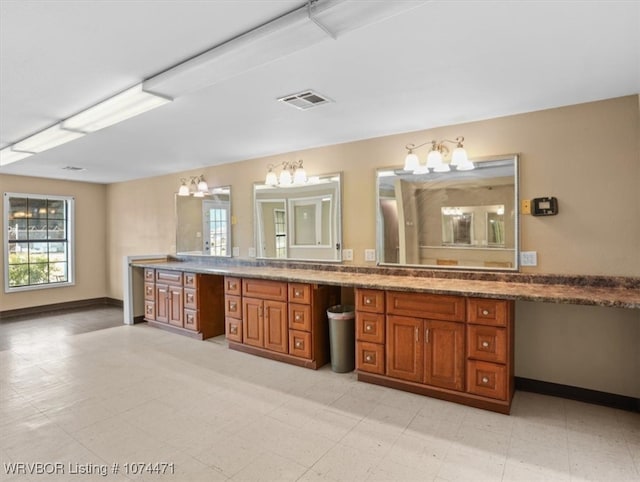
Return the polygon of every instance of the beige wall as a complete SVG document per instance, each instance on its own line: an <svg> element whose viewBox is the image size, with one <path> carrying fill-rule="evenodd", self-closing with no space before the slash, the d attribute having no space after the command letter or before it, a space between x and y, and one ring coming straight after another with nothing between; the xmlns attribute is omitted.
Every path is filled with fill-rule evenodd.
<svg viewBox="0 0 640 482"><path fill-rule="evenodd" d="M107 296L106 233L106 185L66 181L60 181L30 177L4 175L0 174L0 192L13 192L35 194L74 196L76 200L75 205L75 286L33 290L4 294L4 285L0 293L0 311L5 311L22 308L103 297ZM0 254L0 272L4 272L4 256Z"/></svg>

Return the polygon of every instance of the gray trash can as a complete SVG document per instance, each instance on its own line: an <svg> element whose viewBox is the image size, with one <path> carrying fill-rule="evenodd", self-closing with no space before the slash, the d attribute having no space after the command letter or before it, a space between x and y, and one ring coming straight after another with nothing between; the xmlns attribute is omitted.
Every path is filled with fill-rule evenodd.
<svg viewBox="0 0 640 482"><path fill-rule="evenodd" d="M336 305L331 307L327 311L327 315L329 320L330 342L331 367L334 372L343 373L349 372L355 370L355 311L353 306L345 305Z"/></svg>

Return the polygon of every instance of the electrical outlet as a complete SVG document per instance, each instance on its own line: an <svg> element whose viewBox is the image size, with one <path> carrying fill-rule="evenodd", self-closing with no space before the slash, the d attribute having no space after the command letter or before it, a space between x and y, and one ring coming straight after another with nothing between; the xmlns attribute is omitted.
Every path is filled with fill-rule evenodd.
<svg viewBox="0 0 640 482"><path fill-rule="evenodd" d="M353 261L353 250L351 249L343 249L342 252L343 260L346 261Z"/></svg>
<svg viewBox="0 0 640 482"><path fill-rule="evenodd" d="M256 256L256 251L255 247L250 247L248 250L248 256L252 258L255 258Z"/></svg>
<svg viewBox="0 0 640 482"><path fill-rule="evenodd" d="M365 249L365 261L370 261L368 262L374 261L376 260L376 256L375 249Z"/></svg>
<svg viewBox="0 0 640 482"><path fill-rule="evenodd" d="M526 215L530 215L531 213L531 201L529 200L521 200L521 206L520 213Z"/></svg>
<svg viewBox="0 0 640 482"><path fill-rule="evenodd" d="M232 249L232 253L233 257L239 257L240 255L240 248L238 247L233 247Z"/></svg>
<svg viewBox="0 0 640 482"><path fill-rule="evenodd" d="M520 253L520 264L523 266L537 266L537 252L533 251L524 251Z"/></svg>

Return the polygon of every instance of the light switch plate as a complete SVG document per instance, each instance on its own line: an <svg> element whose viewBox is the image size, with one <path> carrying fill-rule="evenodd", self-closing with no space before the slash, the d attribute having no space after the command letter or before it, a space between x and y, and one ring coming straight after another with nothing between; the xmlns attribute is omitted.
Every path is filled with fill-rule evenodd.
<svg viewBox="0 0 640 482"><path fill-rule="evenodd" d="M351 249L343 249L342 252L342 256L344 261L353 261L353 250Z"/></svg>
<svg viewBox="0 0 640 482"><path fill-rule="evenodd" d="M250 247L248 250L248 256L252 258L255 258L256 256L256 251L255 247Z"/></svg>
<svg viewBox="0 0 640 482"><path fill-rule="evenodd" d="M524 251L520 253L520 264L523 266L537 266L537 252L533 251Z"/></svg>
<svg viewBox="0 0 640 482"><path fill-rule="evenodd" d="M375 261L376 256L375 249L365 249L365 261Z"/></svg>
<svg viewBox="0 0 640 482"><path fill-rule="evenodd" d="M235 257L239 257L240 255L240 248L238 247L233 247L232 250L232 255Z"/></svg>

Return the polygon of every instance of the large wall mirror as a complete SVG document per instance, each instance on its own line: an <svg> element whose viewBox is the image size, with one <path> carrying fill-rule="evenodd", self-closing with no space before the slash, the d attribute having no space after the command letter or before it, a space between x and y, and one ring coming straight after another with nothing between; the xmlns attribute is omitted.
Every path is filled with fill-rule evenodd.
<svg viewBox="0 0 640 482"><path fill-rule="evenodd" d="M518 155L503 155L474 160L475 169L467 171L453 171L442 173L415 174L399 169L381 169L377 171L377 251L379 264L439 267L473 269L518 269Z"/></svg>
<svg viewBox="0 0 640 482"><path fill-rule="evenodd" d="M231 255L231 186L210 188L208 193L201 197L175 195L176 209L176 254L191 255L201 255L227 257Z"/></svg>
<svg viewBox="0 0 640 482"><path fill-rule="evenodd" d="M257 258L303 260L341 261L341 173L309 178L305 185L271 186L259 183L254 184L254 229L256 252Z"/></svg>

